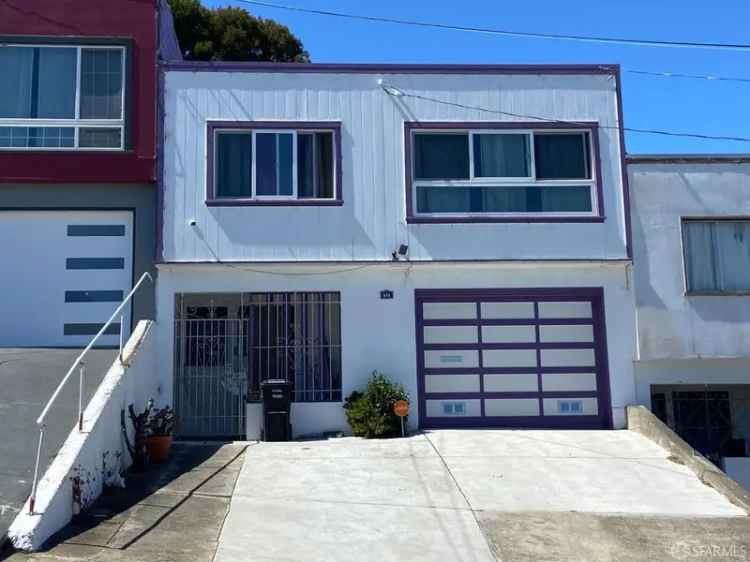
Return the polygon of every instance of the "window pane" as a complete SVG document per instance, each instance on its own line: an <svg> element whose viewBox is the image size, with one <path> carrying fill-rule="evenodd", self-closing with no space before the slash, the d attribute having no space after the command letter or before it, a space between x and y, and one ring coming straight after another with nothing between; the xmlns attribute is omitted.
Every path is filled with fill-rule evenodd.
<svg viewBox="0 0 750 562"><path fill-rule="evenodd" d="M277 194L277 170L276 133L257 133L256 138L256 194L260 196L272 196Z"/></svg>
<svg viewBox="0 0 750 562"><path fill-rule="evenodd" d="M298 197L303 198L325 198L330 199L334 198L334 184L333 173L334 169L333 156L333 132L316 132L314 133L298 133L297 165L298 169Z"/></svg>
<svg viewBox="0 0 750 562"><path fill-rule="evenodd" d="M0 81L0 118L27 118L31 116L31 95L33 71L33 57L34 49L19 47L6 47L0 46L0 67L2 71L3 77Z"/></svg>
<svg viewBox="0 0 750 562"><path fill-rule="evenodd" d="M293 143L294 138L292 134L277 134L278 152L278 175L279 179L278 194L282 196L289 196L293 195Z"/></svg>
<svg viewBox="0 0 750 562"><path fill-rule="evenodd" d="M524 134L474 134L473 139L475 177L529 177L529 136Z"/></svg>
<svg viewBox="0 0 750 562"><path fill-rule="evenodd" d="M685 221L683 225L685 264L688 291L710 293L750 291L750 221Z"/></svg>
<svg viewBox="0 0 750 562"><path fill-rule="evenodd" d="M32 104L32 117L55 119L75 119L76 72L77 56L76 48L51 48L47 47L34 49L38 51L37 78L38 87L36 112Z"/></svg>
<svg viewBox="0 0 750 562"><path fill-rule="evenodd" d="M43 128L37 127L0 127L0 147L5 148L17 147L18 148L72 148L74 145L74 128L47 127Z"/></svg>
<svg viewBox="0 0 750 562"><path fill-rule="evenodd" d="M121 148L121 130L118 128L81 128L79 131L79 147L84 148Z"/></svg>
<svg viewBox="0 0 750 562"><path fill-rule="evenodd" d="M587 179L591 177L590 165L588 155L588 134L574 133L534 133L536 178L541 179Z"/></svg>
<svg viewBox="0 0 750 562"><path fill-rule="evenodd" d="M744 221L717 221L715 225L715 247L719 286L722 291L729 292L745 291L750 290L750 222Z"/></svg>
<svg viewBox="0 0 750 562"><path fill-rule="evenodd" d="M465 186L420 186L417 190L417 205L419 213L527 213L592 212L590 186L493 186L471 187Z"/></svg>
<svg viewBox="0 0 750 562"><path fill-rule="evenodd" d="M81 56L81 102L80 117L86 119L122 119L122 89L123 85L122 66L122 51L118 49L82 49Z"/></svg>
<svg viewBox="0 0 750 562"><path fill-rule="evenodd" d="M0 118L45 118L54 119L75 117L76 68L76 50L71 48L43 47L0 47L0 66L3 75L0 81Z"/></svg>
<svg viewBox="0 0 750 562"><path fill-rule="evenodd" d="M414 167L415 178L424 180L439 179L469 179L468 133L457 134L419 133L414 136Z"/></svg>
<svg viewBox="0 0 750 562"><path fill-rule="evenodd" d="M216 181L215 193L217 197L251 197L251 181L252 137L251 133L219 133L217 136L215 182Z"/></svg>

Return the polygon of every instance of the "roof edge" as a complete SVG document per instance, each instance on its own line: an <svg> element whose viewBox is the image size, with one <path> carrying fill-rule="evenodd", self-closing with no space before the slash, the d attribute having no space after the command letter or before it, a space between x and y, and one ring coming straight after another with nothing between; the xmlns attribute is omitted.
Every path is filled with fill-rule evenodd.
<svg viewBox="0 0 750 562"><path fill-rule="evenodd" d="M671 164L715 164L738 163L750 163L750 154L746 153L725 153L707 154L695 153L693 154L630 154L626 155L626 162L629 164L648 164L652 163Z"/></svg>
<svg viewBox="0 0 750 562"><path fill-rule="evenodd" d="M620 69L619 64L415 64L347 63L291 63L257 62L205 61L164 61L161 66L166 70L178 71L231 72L321 73L335 73L432 74L618 74Z"/></svg>

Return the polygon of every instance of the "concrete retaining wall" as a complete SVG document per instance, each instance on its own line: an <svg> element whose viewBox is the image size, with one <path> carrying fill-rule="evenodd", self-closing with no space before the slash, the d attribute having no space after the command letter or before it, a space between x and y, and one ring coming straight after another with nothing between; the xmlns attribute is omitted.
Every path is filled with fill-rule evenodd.
<svg viewBox="0 0 750 562"><path fill-rule="evenodd" d="M750 514L750 495L743 487L733 480L689 445L645 407L631 405L626 407L627 423L627 429L640 433L665 449L680 462L695 472L703 483L713 488L723 495L731 502Z"/></svg>
<svg viewBox="0 0 750 562"><path fill-rule="evenodd" d="M122 433L121 411L131 404L138 410L142 411L151 397L160 404L160 389L158 385L155 339L152 332L154 322L145 320L138 323L123 351L122 363L116 358L84 412L83 432L74 428L39 483L34 514L30 514L28 500L9 529L8 535L15 548L31 551L39 549L47 539L69 522L74 514L74 486L80 489L80 505L85 508L99 496L106 485L120 484L119 473L132 464ZM131 444L133 441L133 427L127 419L125 425Z"/></svg>

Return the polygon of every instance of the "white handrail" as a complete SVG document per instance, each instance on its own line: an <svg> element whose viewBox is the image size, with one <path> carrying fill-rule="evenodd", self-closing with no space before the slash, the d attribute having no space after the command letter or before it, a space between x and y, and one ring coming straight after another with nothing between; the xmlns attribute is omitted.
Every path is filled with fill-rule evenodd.
<svg viewBox="0 0 750 562"><path fill-rule="evenodd" d="M36 421L40 431L31 493L29 500L29 513L34 513L40 462L44 438L45 426L44 421L50 409L65 385L77 367L81 366L79 382L79 406L78 427L79 431L83 431L83 386L84 371L82 359L113 321L123 310L142 283L147 279L153 282L153 277L146 271L125 298L115 310L108 320L85 348L78 356L50 398L42 412ZM120 319L120 347L118 357L121 364L122 362L123 330L123 315Z"/></svg>
<svg viewBox="0 0 750 562"><path fill-rule="evenodd" d="M109 326L121 311L128 303L136 291L146 278L153 281L152 276L146 271L136 284L95 336L87 346L76 359L60 383L51 397L40 415L36 421L36 425L42 425L47 414L70 377L83 358Z"/></svg>

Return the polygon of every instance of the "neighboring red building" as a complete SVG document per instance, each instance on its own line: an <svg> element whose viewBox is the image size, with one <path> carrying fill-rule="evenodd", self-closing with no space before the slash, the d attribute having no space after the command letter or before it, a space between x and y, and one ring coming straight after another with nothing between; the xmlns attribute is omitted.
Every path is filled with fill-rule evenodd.
<svg viewBox="0 0 750 562"><path fill-rule="evenodd" d="M12 274L0 282L0 295L15 295L3 308L11 313L0 318L0 345L80 345L90 338L143 271L152 271L155 255L158 61L180 58L166 0L5 0L0 3L0 67L4 76L0 88L0 238L19 242L0 246L0 259ZM137 296L131 320L153 316L153 290ZM30 300L39 304L29 311Z"/></svg>

